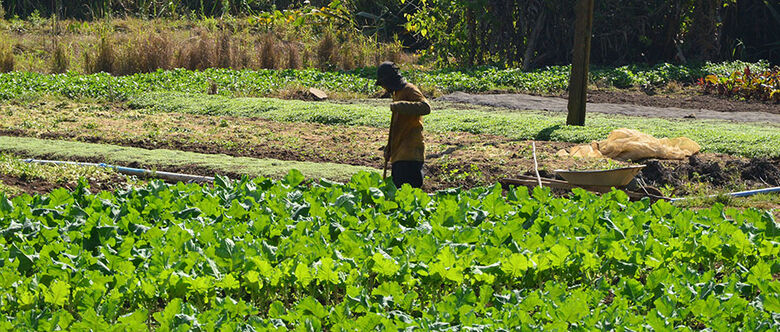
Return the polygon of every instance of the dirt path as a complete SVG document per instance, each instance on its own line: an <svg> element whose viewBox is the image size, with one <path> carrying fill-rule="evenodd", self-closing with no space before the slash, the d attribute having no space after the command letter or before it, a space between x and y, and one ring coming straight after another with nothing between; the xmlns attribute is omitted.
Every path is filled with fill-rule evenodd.
<svg viewBox="0 0 780 332"><path fill-rule="evenodd" d="M688 118L725 120L739 122L767 122L780 125L780 114L765 112L745 111L725 112L700 109L688 109L672 107L660 107L625 104L601 103L588 103L587 111L608 114L678 119ZM499 94L477 95L457 92L435 99L439 101L463 103L522 110L542 110L562 112L567 112L567 100L563 98L534 96L522 94Z"/></svg>

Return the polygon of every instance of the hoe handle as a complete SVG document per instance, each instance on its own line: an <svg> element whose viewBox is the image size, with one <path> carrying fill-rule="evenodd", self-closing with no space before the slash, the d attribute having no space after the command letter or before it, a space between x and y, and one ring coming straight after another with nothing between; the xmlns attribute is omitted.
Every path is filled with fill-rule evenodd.
<svg viewBox="0 0 780 332"><path fill-rule="evenodd" d="M385 147L386 150L389 149L392 141L392 132L393 125L395 118L395 113L393 112L391 117L391 121L388 136L388 141L386 146ZM383 181L386 177L387 169L389 159L387 158L384 159L383 174Z"/></svg>

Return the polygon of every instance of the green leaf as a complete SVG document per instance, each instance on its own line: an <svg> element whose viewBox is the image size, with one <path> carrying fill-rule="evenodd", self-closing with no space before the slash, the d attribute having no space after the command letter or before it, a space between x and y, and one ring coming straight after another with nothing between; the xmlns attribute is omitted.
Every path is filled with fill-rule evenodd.
<svg viewBox="0 0 780 332"><path fill-rule="evenodd" d="M73 198L66 188L58 188L49 193L50 203L53 206L59 206L63 204L75 202Z"/></svg>
<svg viewBox="0 0 780 332"><path fill-rule="evenodd" d="M324 306L312 297L311 296L307 296L300 301L296 306L296 310L300 311L305 314L309 314L321 319L327 316L328 313Z"/></svg>
<svg viewBox="0 0 780 332"><path fill-rule="evenodd" d="M233 289L237 289L240 287L240 283L234 278L232 274L228 274L224 276L224 278L217 283L217 286L222 288L231 290Z"/></svg>
<svg viewBox="0 0 780 332"><path fill-rule="evenodd" d="M6 197L5 193L0 193L0 211L4 214L9 214L13 212L14 208L13 203Z"/></svg>
<svg viewBox="0 0 780 332"><path fill-rule="evenodd" d="M585 300L584 295L578 293L574 294L570 297L558 308L559 312L558 316L565 321L569 323L574 323L580 321L584 316L588 314L589 310L588 304Z"/></svg>
<svg viewBox="0 0 780 332"><path fill-rule="evenodd" d="M327 257L320 260L317 270L316 278L322 281L333 284L337 284L340 282L338 274L334 269L334 262L332 258Z"/></svg>
<svg viewBox="0 0 780 332"><path fill-rule="evenodd" d="M771 280L772 278L771 266L767 263L762 261L758 261L754 266L750 268L750 274L747 280L752 284L757 286L768 280Z"/></svg>
<svg viewBox="0 0 780 332"><path fill-rule="evenodd" d="M54 280L50 286L44 293L44 301L47 303L53 304L60 307L64 306L68 300L70 295L70 285L66 283L59 280Z"/></svg>
<svg viewBox="0 0 780 332"><path fill-rule="evenodd" d="M144 309L139 309L124 315L118 318L118 325L125 331L139 331L146 330L148 327L146 321L148 317L148 312Z"/></svg>
<svg viewBox="0 0 780 332"><path fill-rule="evenodd" d="M506 273L515 278L521 278L527 270L533 267L533 262L526 257L525 255L516 253L510 256L506 261L501 262L501 269Z"/></svg>
<svg viewBox="0 0 780 332"><path fill-rule="evenodd" d="M229 216L235 219L242 219L246 214L247 216L249 207L239 202L238 200L234 199L231 203L231 205L229 209L225 212L227 216Z"/></svg>
<svg viewBox="0 0 780 332"><path fill-rule="evenodd" d="M81 317L81 321L74 323L72 327L73 330L88 331L105 331L109 329L110 325L91 308L89 308L84 312L80 312L79 314Z"/></svg>
<svg viewBox="0 0 780 332"><path fill-rule="evenodd" d="M569 249L565 246L557 244L550 248L550 253L549 257L551 261L551 265L554 267L560 267L564 266L565 260L570 254Z"/></svg>
<svg viewBox="0 0 780 332"><path fill-rule="evenodd" d="M694 314L708 318L715 317L719 312L719 301L714 295L710 295L706 300L700 299L696 299L691 306L691 310Z"/></svg>
<svg viewBox="0 0 780 332"><path fill-rule="evenodd" d="M780 313L780 295L776 293L774 294L762 294L761 299L762 297L762 302L764 309L772 313L776 314Z"/></svg>
<svg viewBox="0 0 780 332"><path fill-rule="evenodd" d="M233 190L233 181L229 178L228 177L217 174L214 178L214 183L215 187L219 188L223 188L228 190L231 191Z"/></svg>
<svg viewBox="0 0 780 332"><path fill-rule="evenodd" d="M653 303L659 314L666 318L672 318L676 308L676 303L672 300L666 295L663 295L655 300Z"/></svg>
<svg viewBox="0 0 780 332"><path fill-rule="evenodd" d="M314 277L311 273L309 267L303 263L299 263L296 267L294 272L297 282L304 287L308 286L314 279Z"/></svg>
<svg viewBox="0 0 780 332"><path fill-rule="evenodd" d="M668 326L666 319L662 316L660 312L655 309L651 309L647 314L647 321L650 326L655 331L672 331L673 329Z"/></svg>
<svg viewBox="0 0 780 332"><path fill-rule="evenodd" d="M482 234L477 228L469 227L465 227L459 231L456 236L458 243L475 243L479 242Z"/></svg>
<svg viewBox="0 0 780 332"><path fill-rule="evenodd" d="M291 169L285 177L284 176L283 183L284 183L290 186L297 186L302 183L305 179L303 175L299 170L295 169Z"/></svg>
<svg viewBox="0 0 780 332"><path fill-rule="evenodd" d="M16 244L12 244L10 250L9 254L9 258L13 259L18 260L19 264L18 267L18 271L25 274L31 271L34 265L34 261L37 260L37 257L26 254L19 249Z"/></svg>
<svg viewBox="0 0 780 332"><path fill-rule="evenodd" d="M167 305L163 311L157 312L152 315L155 320L160 324L160 330L169 331L174 324L176 315L181 312L182 301L178 298L174 298Z"/></svg>
<svg viewBox="0 0 780 332"><path fill-rule="evenodd" d="M284 306L279 300L272 302L269 308L269 314L268 312L269 317L274 318L282 317L282 316L286 314L286 310Z"/></svg>
<svg viewBox="0 0 780 332"><path fill-rule="evenodd" d="M403 291L400 285L396 281L392 281L383 283L371 291L371 295L377 296L390 297L397 299L402 299Z"/></svg>
<svg viewBox="0 0 780 332"><path fill-rule="evenodd" d="M392 276L396 274L400 268L396 262L392 258L386 257L379 253L375 253L372 257L374 263L372 267L372 271L381 275L388 276Z"/></svg>

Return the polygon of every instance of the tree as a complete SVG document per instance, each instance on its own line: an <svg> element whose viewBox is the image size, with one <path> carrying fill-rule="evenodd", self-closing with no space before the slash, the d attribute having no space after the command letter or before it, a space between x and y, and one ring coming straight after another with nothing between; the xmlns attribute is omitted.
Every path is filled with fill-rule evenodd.
<svg viewBox="0 0 780 332"><path fill-rule="evenodd" d="M585 122L585 116L587 93L587 88L589 63L591 44L591 34L593 22L593 16L594 0L578 0L576 10L576 17L572 68L569 87L569 95L567 124L583 126Z"/></svg>

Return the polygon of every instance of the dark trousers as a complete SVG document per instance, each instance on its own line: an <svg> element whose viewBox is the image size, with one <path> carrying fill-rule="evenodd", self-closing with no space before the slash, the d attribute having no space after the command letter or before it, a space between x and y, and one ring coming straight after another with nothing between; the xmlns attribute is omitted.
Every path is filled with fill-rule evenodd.
<svg viewBox="0 0 780 332"><path fill-rule="evenodd" d="M415 188L421 188L423 183L423 175L422 171L423 163L422 161L396 161L392 163L392 178L396 187L400 188L405 183L406 183Z"/></svg>

